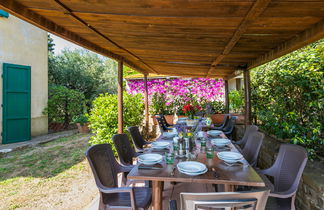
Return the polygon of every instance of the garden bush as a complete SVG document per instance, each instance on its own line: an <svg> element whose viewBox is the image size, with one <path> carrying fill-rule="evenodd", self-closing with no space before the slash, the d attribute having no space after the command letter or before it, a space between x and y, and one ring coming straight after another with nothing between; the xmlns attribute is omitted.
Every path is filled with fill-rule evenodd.
<svg viewBox="0 0 324 210"><path fill-rule="evenodd" d="M118 108L117 95L111 94L102 94L93 101L93 107L91 110L89 117L90 127L93 133L97 134L91 138L90 142L91 144L110 143L112 146L114 151L116 151L113 145L112 136L118 132L118 117L117 119L118 112ZM123 102L124 110L123 114L124 120L124 132L128 126L139 126L143 122L144 116L144 107L142 95L139 94L133 95L128 94L124 92Z"/></svg>
<svg viewBox="0 0 324 210"><path fill-rule="evenodd" d="M241 113L244 107L244 100L243 91L241 90L233 90L229 92L229 107L231 112L236 113Z"/></svg>
<svg viewBox="0 0 324 210"><path fill-rule="evenodd" d="M265 131L278 137L284 139L290 139L292 143L299 144L307 148L311 158L324 155L323 125L324 121L324 48L324 39L318 42L296 51L260 67L253 70L251 75L252 87L252 102L253 114L255 119Z"/></svg>
<svg viewBox="0 0 324 210"><path fill-rule="evenodd" d="M44 111L48 115L50 123L64 123L64 127L67 128L71 122L73 118L77 116L82 113L85 106L85 98L84 94L76 90L74 90L58 85L50 85L49 88L49 94L48 105Z"/></svg>

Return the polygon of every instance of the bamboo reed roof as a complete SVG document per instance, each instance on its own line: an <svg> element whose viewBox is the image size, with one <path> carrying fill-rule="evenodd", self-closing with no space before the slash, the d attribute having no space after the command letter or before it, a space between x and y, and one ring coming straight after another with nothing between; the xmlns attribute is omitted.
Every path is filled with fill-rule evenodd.
<svg viewBox="0 0 324 210"><path fill-rule="evenodd" d="M234 76L238 69L248 69L258 66L317 40L324 37L324 0L318 0L108 0L0 0L0 8L52 33L103 55L119 60L123 60L125 64L145 74L150 73L168 75L198 77L219 77L228 79Z"/></svg>

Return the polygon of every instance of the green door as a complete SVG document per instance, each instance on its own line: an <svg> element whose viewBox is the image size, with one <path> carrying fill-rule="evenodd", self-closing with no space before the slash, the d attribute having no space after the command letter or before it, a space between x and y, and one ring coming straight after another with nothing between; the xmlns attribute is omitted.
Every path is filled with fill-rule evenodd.
<svg viewBox="0 0 324 210"><path fill-rule="evenodd" d="M17 142L26 141L31 139L31 106L30 102L31 94L31 66L26 66L18 65L3 63L3 102L2 106L3 110L2 133L2 143L5 144Z"/></svg>

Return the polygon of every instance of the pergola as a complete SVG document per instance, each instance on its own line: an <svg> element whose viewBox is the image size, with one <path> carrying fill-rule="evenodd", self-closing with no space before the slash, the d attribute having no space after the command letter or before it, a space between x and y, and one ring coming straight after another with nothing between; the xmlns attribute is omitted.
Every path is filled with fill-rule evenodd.
<svg viewBox="0 0 324 210"><path fill-rule="evenodd" d="M234 77L240 72L244 71L245 96L246 110L245 114L246 124L250 124L250 105L249 70L304 46L324 37L324 0L318 0L187 0L112 0L108 1L88 0L0 0L0 8L41 28L54 34L105 56L118 60L119 64L118 72L119 118L119 132L122 132L122 79L123 63L144 74L145 80L148 73L192 77L203 77L224 78L227 85L227 80ZM146 103L146 120L148 120L147 90L145 95Z"/></svg>

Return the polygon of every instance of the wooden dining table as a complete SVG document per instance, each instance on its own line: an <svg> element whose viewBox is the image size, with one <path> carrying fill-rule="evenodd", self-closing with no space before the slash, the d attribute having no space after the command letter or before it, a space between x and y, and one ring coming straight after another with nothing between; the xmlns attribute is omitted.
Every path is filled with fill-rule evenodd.
<svg viewBox="0 0 324 210"><path fill-rule="evenodd" d="M213 159L207 159L205 149L200 147L199 141L196 142L197 148L196 152L197 156L194 161L202 162L209 170L204 174L196 176L190 176L182 173L177 170L176 163L187 160L175 158L174 165L167 164L164 160L160 163L161 169L140 169L138 164L132 169L128 175L128 179L152 181L152 206L154 210L162 210L162 194L164 182L182 182L191 183L214 184L220 184L224 186L224 192L233 192L236 186L246 186L263 187L266 185L256 171L249 164L245 159L241 161L243 164L229 166L217 157L217 152L222 151L221 149L215 149ZM228 147L227 151L239 152L232 143ZM167 141L172 142L172 140L164 139L162 135L156 141ZM145 153L154 153L153 149L148 149ZM225 134L221 134L220 138L226 138ZM207 141L207 147L211 143Z"/></svg>

